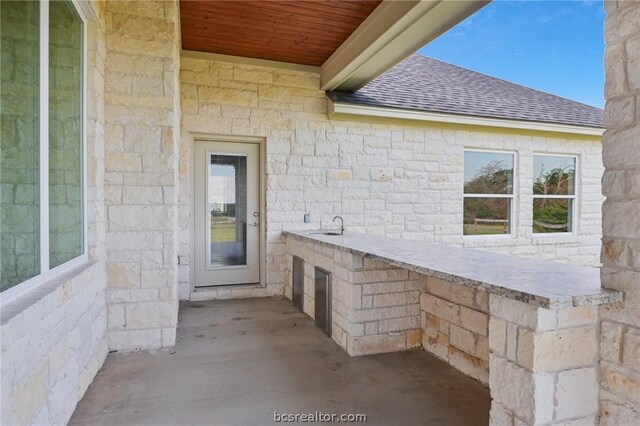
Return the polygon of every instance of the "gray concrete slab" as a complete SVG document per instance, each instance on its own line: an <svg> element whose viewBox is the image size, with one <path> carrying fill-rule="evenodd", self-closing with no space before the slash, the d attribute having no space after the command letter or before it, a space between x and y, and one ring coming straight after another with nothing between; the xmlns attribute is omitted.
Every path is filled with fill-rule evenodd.
<svg viewBox="0 0 640 426"><path fill-rule="evenodd" d="M352 358L316 327L312 320L297 311L287 299L264 299L221 300L208 302L184 302L180 308L177 343L174 348L153 353L111 354L78 406L71 420L70 425L262 425L273 423L274 413L361 413L367 415L367 425L487 425L490 402L489 390L480 383L461 374L443 362L420 350Z"/></svg>

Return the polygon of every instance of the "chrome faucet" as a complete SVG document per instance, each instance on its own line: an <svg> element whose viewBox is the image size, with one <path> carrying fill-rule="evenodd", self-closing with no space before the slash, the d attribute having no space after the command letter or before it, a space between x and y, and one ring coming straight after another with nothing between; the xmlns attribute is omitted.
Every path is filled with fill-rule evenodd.
<svg viewBox="0 0 640 426"><path fill-rule="evenodd" d="M345 229L344 226L344 221L342 217L340 216L335 216L333 219L334 224L336 220L336 219L340 219L341 223L340 230L340 234L343 234Z"/></svg>

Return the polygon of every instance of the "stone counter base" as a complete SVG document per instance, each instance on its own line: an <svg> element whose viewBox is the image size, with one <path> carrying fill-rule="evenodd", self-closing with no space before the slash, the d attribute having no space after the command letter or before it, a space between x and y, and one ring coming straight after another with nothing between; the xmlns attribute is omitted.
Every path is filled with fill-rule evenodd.
<svg viewBox="0 0 640 426"><path fill-rule="evenodd" d="M489 295L485 290L466 287L460 284L448 282L432 277L422 277L426 284L421 295L422 345L426 351L447 362L460 371L487 385L489 384L489 352L488 335L489 313Z"/></svg>
<svg viewBox="0 0 640 426"><path fill-rule="evenodd" d="M598 417L598 307L592 306L551 310L492 294L480 288L473 288L395 267L385 263L311 241L286 238L287 264L285 295L292 299L292 267L294 255L305 260L303 311L314 318L314 268L319 267L332 274L332 339L353 356L405 350L421 346L427 351L444 360L458 370L490 386L493 401L490 416L492 425L596 425Z"/></svg>
<svg viewBox="0 0 640 426"><path fill-rule="evenodd" d="M343 251L316 244L287 239L287 270L285 282L285 294L287 298L292 299L291 267L293 255L300 257L305 262L303 311L313 319L315 302L314 291L314 267L320 267L332 274L332 339L353 356L399 351L421 346L420 305L420 291L424 282L418 274Z"/></svg>

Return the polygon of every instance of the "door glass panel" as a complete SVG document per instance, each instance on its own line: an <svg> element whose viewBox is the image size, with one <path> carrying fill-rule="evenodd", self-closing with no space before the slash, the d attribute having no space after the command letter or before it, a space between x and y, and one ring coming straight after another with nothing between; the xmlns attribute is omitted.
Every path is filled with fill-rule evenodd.
<svg viewBox="0 0 640 426"><path fill-rule="evenodd" d="M209 251L209 269L246 265L247 251L246 237L247 223L247 157L243 154L211 154L209 167L207 187L207 203L209 223L208 241Z"/></svg>

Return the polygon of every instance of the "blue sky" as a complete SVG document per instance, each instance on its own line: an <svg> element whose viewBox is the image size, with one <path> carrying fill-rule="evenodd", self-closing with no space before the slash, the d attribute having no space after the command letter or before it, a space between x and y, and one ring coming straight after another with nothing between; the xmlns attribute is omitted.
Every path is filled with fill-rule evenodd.
<svg viewBox="0 0 640 426"><path fill-rule="evenodd" d="M604 13L602 1L516 1L494 0L493 2L419 51L424 55L543 91L602 108L604 76L602 61L604 49L603 32Z"/></svg>

